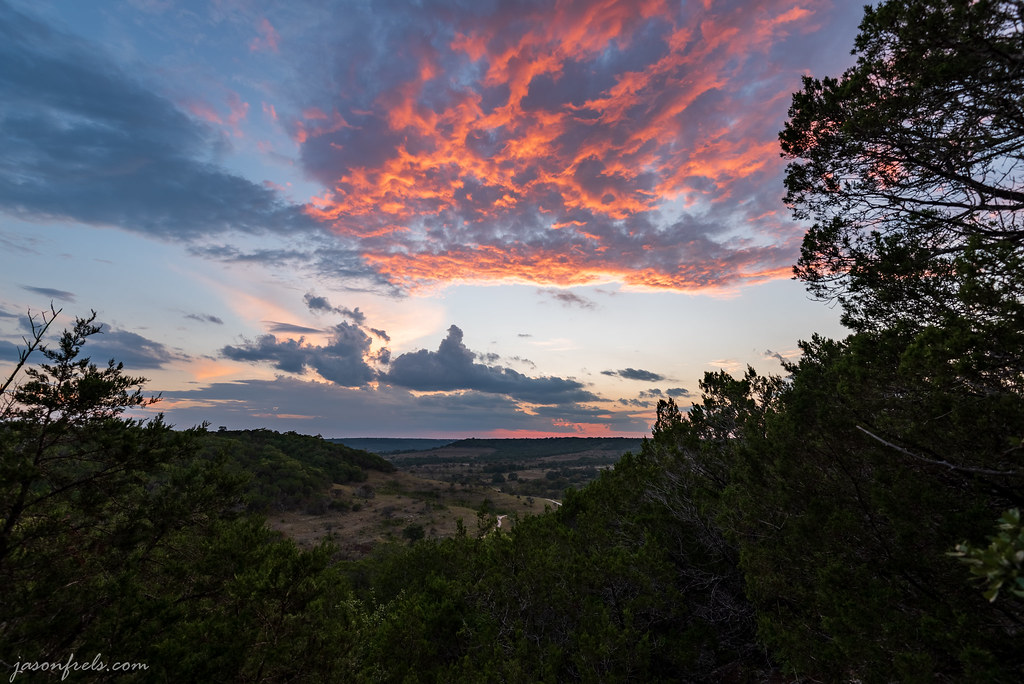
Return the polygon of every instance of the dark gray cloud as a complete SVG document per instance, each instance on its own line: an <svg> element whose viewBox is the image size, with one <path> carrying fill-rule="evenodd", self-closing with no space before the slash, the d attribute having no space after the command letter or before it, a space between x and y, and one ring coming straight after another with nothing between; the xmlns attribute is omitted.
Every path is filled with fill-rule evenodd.
<svg viewBox="0 0 1024 684"><path fill-rule="evenodd" d="M336 313L348 318L358 325L364 325L366 318L365 314L357 307L353 310L346 307L332 305L326 297L314 295L313 293L307 293L304 297L304 301L311 312L316 313Z"/></svg>
<svg viewBox="0 0 1024 684"><path fill-rule="evenodd" d="M290 373L301 374L307 369L314 370L327 380L342 387L359 387L373 380L376 374L366 361L370 348L371 338L357 326L343 322L331 328L331 337L329 343L323 346L307 344L304 338L279 340L274 334L262 335L254 341L247 341L237 346L226 346L220 350L223 356L232 360L250 362L270 362L275 368Z"/></svg>
<svg viewBox="0 0 1024 684"><path fill-rule="evenodd" d="M490 393L504 394L519 400L542 404L590 401L598 399L578 381L554 377L531 378L509 368L475 363L477 355L464 345L462 330L453 324L436 352L422 350L403 354L392 360L390 369L381 379L391 384L421 391L450 391L467 389Z"/></svg>
<svg viewBox="0 0 1024 684"><path fill-rule="evenodd" d="M0 160L0 210L22 217L57 219L117 227L169 239L196 238L220 231L265 232L316 229L315 223L297 206L286 202L268 188L222 170L210 162L210 153L219 145L216 135L181 112L174 104L151 91L104 56L96 47L0 4L0 146L5 151Z"/></svg>
<svg viewBox="0 0 1024 684"><path fill-rule="evenodd" d="M278 430L294 430L307 434L322 433L325 437L384 436L435 436L439 437L485 436L494 431L538 431L574 434L579 423L607 426L615 431L640 435L650 432L645 419L579 407L542 407L528 414L520 409L516 400L507 395L470 391L414 396L405 388L382 385L378 389L341 387L332 384L308 382L291 376L281 376L274 380L253 380L217 383L192 390L163 392L168 406L158 405L171 423L180 426L192 426L206 421L235 428L267 427ZM175 408L175 402L188 401L189 408Z"/></svg>
<svg viewBox="0 0 1024 684"><path fill-rule="evenodd" d="M638 399L629 399L621 398L617 401L620 405L629 407L645 409L650 407L652 403Z"/></svg>
<svg viewBox="0 0 1024 684"><path fill-rule="evenodd" d="M567 307L577 307L585 309L592 309L596 306L593 301L565 290L544 289L537 291L543 295L549 297Z"/></svg>
<svg viewBox="0 0 1024 684"><path fill-rule="evenodd" d="M102 326L100 334L90 337L83 350L83 355L91 358L94 363L101 365L105 362L112 359L123 364L128 372L139 370L163 368L170 361L187 359L187 356L169 349L165 345L133 332L118 330Z"/></svg>
<svg viewBox="0 0 1024 684"><path fill-rule="evenodd" d="M7 363L16 363L19 359L19 346L4 340L0 340L0 362ZM6 379L6 377L1 377L0 381Z"/></svg>
<svg viewBox="0 0 1024 684"><path fill-rule="evenodd" d="M783 364L787 363L787 359L779 353L771 350L772 349L766 349L764 352L764 356L768 358L774 358Z"/></svg>
<svg viewBox="0 0 1024 684"><path fill-rule="evenodd" d="M212 323L220 325L223 325L223 320L215 315L205 314L188 314L184 317L188 319L194 320L205 323Z"/></svg>
<svg viewBox="0 0 1024 684"><path fill-rule="evenodd" d="M23 285L21 289L53 299L74 302L76 297L74 293L63 290L51 288L30 286Z"/></svg>
<svg viewBox="0 0 1024 684"><path fill-rule="evenodd" d="M664 380L666 377L648 370L629 368L618 370L609 370L601 371L601 374L609 376L616 376L631 380L654 382Z"/></svg>
<svg viewBox="0 0 1024 684"><path fill-rule="evenodd" d="M690 397L691 393L688 389L682 388L671 388L666 390L666 393L671 397Z"/></svg>

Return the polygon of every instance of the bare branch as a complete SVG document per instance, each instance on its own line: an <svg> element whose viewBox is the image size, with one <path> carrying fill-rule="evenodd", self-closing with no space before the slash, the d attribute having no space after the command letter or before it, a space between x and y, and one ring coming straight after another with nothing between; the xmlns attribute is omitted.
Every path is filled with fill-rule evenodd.
<svg viewBox="0 0 1024 684"><path fill-rule="evenodd" d="M1019 472L987 469L967 466L959 466L944 460L932 459L916 454L900 446L886 440L878 436L866 429L858 425L856 428L870 437L883 444L903 454L920 461L934 465L942 466L952 470L976 474L1010 476L1021 476Z"/></svg>

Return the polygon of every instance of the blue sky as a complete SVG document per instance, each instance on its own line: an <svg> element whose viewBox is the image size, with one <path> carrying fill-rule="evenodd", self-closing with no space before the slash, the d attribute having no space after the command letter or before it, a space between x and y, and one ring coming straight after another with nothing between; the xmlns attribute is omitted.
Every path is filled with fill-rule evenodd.
<svg viewBox="0 0 1024 684"><path fill-rule="evenodd" d="M61 307L60 327L95 308L105 331L86 348L96 360L116 357L164 398L158 406L172 423L259 427L333 436L459 436L642 435L649 431L658 399L673 396L684 408L698 395L697 380L708 370L780 372L779 358L795 358L798 340L816 332L839 337L838 312L808 297L790 275L803 231L781 203L783 169L776 138L802 74L836 74L849 64L860 5L828 1L346 2L51 2L35 0L0 5L0 347L0 362L9 364L24 332L26 312Z"/></svg>

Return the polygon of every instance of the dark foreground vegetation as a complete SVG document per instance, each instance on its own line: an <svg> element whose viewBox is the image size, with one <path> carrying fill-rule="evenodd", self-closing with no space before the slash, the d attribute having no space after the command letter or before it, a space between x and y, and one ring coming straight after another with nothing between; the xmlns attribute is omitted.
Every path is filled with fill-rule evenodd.
<svg viewBox="0 0 1024 684"><path fill-rule="evenodd" d="M385 465L363 455L323 450L296 465L280 443L298 436L208 434L125 417L125 411L146 405L138 379L81 358L81 347L97 329L82 319L51 349L36 348L51 317L41 319L25 353L44 354L45 364L21 366L0 389L0 659L11 668L19 661L66 661L69 653L148 663L145 674L99 673L100 680L481 682L590 681L948 681L1015 682L1024 680L1024 534L1021 527L1024 419L1024 193L1024 1L903 0L867 12L857 44L859 63L839 79L805 80L781 137L790 165L786 197L798 216L813 221L796 271L817 295L838 301L851 335L843 341L811 338L785 377L706 375L701 400L686 414L663 401L650 439L549 514L525 518L506 531L482 514L451 538L386 546L364 560L336 562L329 544L305 551L269 530L260 511L318 495L325 483ZM277 471L295 481L273 489Z"/></svg>

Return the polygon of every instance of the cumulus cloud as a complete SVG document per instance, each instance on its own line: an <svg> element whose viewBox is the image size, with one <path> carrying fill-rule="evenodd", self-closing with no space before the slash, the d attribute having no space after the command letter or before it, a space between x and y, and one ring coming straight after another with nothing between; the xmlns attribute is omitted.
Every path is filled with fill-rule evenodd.
<svg viewBox="0 0 1024 684"><path fill-rule="evenodd" d="M328 344L321 346L306 343L305 339L279 339L273 334L263 335L253 341L247 341L237 346L228 345L221 349L221 354L228 359L247 362L270 362L276 369L300 375L308 369L316 371L326 380L344 387L356 387L364 385L374 379L375 373L366 360L370 350L370 337L357 326L343 322L331 328L331 337Z"/></svg>
<svg viewBox="0 0 1024 684"><path fill-rule="evenodd" d="M666 394L673 398L678 397L690 397L691 393L688 389L682 388L671 388L666 390Z"/></svg>
<svg viewBox="0 0 1024 684"><path fill-rule="evenodd" d="M419 391L475 390L488 393L504 394L519 400L540 404L589 401L598 399L578 381L554 377L528 377L511 368L476 363L477 354L467 348L463 342L463 331L453 324L436 351L420 350L403 354L393 359L388 372L381 379L391 384Z"/></svg>

